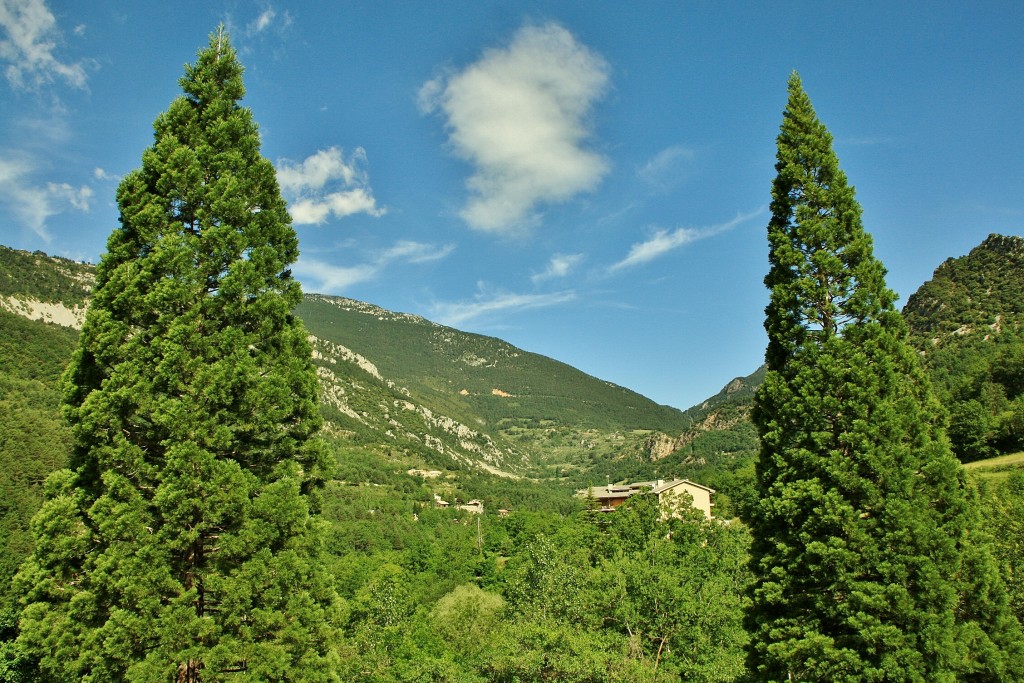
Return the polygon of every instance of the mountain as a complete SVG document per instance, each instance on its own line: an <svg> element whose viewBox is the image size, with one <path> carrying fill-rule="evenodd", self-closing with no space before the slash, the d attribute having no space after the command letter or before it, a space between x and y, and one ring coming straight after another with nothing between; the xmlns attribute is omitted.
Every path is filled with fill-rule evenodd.
<svg viewBox="0 0 1024 683"><path fill-rule="evenodd" d="M422 319L349 299L309 294L296 311L310 331L321 387L326 439L337 456L337 485L376 486L396 493L392 499L432 501L435 494L454 500L485 499L489 509L525 507L565 511L577 505L570 492L604 478L617 469L646 474L680 445L679 436L701 422L703 417L658 404L626 388L595 378L556 360L522 350L498 339L463 332ZM71 436L60 415L60 379L73 351L95 277L94 265L0 247L0 535L5 551L0 559L0 579L9 578L29 547L28 523L41 501L41 485L48 472L65 464Z"/></svg>
<svg viewBox="0 0 1024 683"><path fill-rule="evenodd" d="M466 480L471 472L497 475L512 481L554 480L566 488L587 484L595 463L627 457L650 462L651 448L685 431L693 420L681 411L658 404L626 388L597 379L556 360L525 351L494 338L466 333L422 319L349 299L309 294L296 311L310 330L322 386L326 432L339 456L341 477L355 481L388 480L408 470L438 470L461 473L457 480ZM73 348L95 277L93 265L0 247L0 405L8 416L3 445L4 458L14 452L12 444L25 441L10 425L26 423L25 411L45 411L48 420L27 420L43 426L49 443L64 444L68 439L59 416L59 378ZM18 488L21 476L17 467L5 467L0 486Z"/></svg>
<svg viewBox="0 0 1024 683"><path fill-rule="evenodd" d="M919 352L934 385L950 414L950 437L958 457L963 463L1024 450L1024 238L992 234L965 256L947 259L935 271L933 277L910 296L902 312L910 330L910 342ZM618 459L595 463L595 470L614 480L639 476L653 467L701 480L733 498L739 507L751 493L748 487L759 439L749 419L754 393L765 375L763 366L749 376L733 379L719 393L684 413L691 423L683 434L647 446L652 459Z"/></svg>
<svg viewBox="0 0 1024 683"><path fill-rule="evenodd" d="M368 432L421 452L430 464L442 466L477 465L503 473L538 477L555 470L564 474L585 472L594 458L606 457L625 448L642 448L643 439L653 432L673 434L682 432L689 423L680 410L657 404L628 389L594 378L561 362L520 349L495 338L466 333L407 314L396 313L350 299L310 294L296 310L312 335L333 425L364 435Z"/></svg>
<svg viewBox="0 0 1024 683"><path fill-rule="evenodd" d="M70 433L61 416L59 382L77 341L77 333L73 326L83 312L92 281L92 268L63 259L54 259L39 252L32 254L0 248L0 586L7 586L12 575L31 547L30 520L42 501L41 484L49 472L64 465L70 446ZM0 590L0 609L6 607L7 589Z"/></svg>
<svg viewBox="0 0 1024 683"><path fill-rule="evenodd" d="M965 256L947 259L908 300L903 312L911 333L911 341L919 352L936 388L950 412L950 437L957 455L964 463L1024 449L1024 241L1021 237L992 234Z"/></svg>
<svg viewBox="0 0 1024 683"><path fill-rule="evenodd" d="M992 234L965 256L947 259L934 272L933 277L909 297L903 312L916 345L925 353L930 347L940 347L980 333L984 335L998 334L1006 330L1019 330L1024 319L1024 238Z"/></svg>
<svg viewBox="0 0 1024 683"><path fill-rule="evenodd" d="M934 272L933 277L910 296L902 311L909 329L909 341L918 351L936 389L950 413L950 436L956 453L963 463L1024 449L1024 237L992 234L965 256L948 258ZM756 452L756 435L747 423L753 396L763 377L763 368L749 376L731 381L723 391L687 412L703 430L705 443L696 429L677 442L685 446L689 438L706 454L703 461L715 463L715 449L707 446L725 442L732 450L720 449L719 457Z"/></svg>
<svg viewBox="0 0 1024 683"><path fill-rule="evenodd" d="M717 489L721 515L741 509L749 495L759 440L749 418L754 393L763 376L763 368L730 381L719 393L685 411L659 405L632 391L588 375L555 360L519 349L495 338L465 333L430 321L345 298L309 294L297 310L311 334L322 390L326 437L337 456L339 482L378 486L418 500L482 498L490 508L570 509L574 503L566 492L595 483L672 476L690 477ZM1024 239L992 235L966 256L948 259L908 301L904 311L915 344L951 414L951 440L964 461L1024 448ZM6 544L0 562L0 576L7 577L26 549L28 519L39 504L41 483L47 472L63 464L70 436L59 414L59 378L72 352L94 280L93 265L0 247L0 536Z"/></svg>

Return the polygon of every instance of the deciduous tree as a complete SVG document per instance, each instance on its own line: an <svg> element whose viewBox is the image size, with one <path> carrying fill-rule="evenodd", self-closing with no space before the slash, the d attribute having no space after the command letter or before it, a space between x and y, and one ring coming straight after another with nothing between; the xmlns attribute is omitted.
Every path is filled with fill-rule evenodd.
<svg viewBox="0 0 1024 683"><path fill-rule="evenodd" d="M25 596L20 642L46 673L61 681L222 681L229 671L246 681L331 681L333 592L317 561L317 490L325 475L326 452L318 440L317 381L304 328L290 313L302 295L288 268L297 256L297 240L270 161L261 156L259 134L251 112L238 104L244 94L241 66L223 28L215 33L179 82L184 91L154 123L155 141L143 154L141 167L124 177L117 194L121 220L97 269L97 286L66 381L66 411L75 437L70 466L49 478L46 503L33 523L37 549L19 573Z"/></svg>

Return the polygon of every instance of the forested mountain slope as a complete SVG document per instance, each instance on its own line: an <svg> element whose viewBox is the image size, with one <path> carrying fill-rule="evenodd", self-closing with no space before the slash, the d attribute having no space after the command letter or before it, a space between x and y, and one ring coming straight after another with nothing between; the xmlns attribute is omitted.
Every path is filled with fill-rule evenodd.
<svg viewBox="0 0 1024 683"><path fill-rule="evenodd" d="M634 392L587 375L563 363L518 349L498 339L460 332L414 316L392 312L349 299L309 294L297 311L314 337L325 397L324 408L334 433L345 433L362 442L377 441L411 453L426 465L496 469L512 474L538 473L559 462L585 471L590 457L605 455L624 446L640 447L649 432L680 434L689 423L680 410L657 404ZM93 277L93 266L4 248L0 253L0 306L12 314L74 328L79 325ZM561 441L583 444L565 449Z"/></svg>
<svg viewBox="0 0 1024 683"><path fill-rule="evenodd" d="M499 474L512 481L546 481L565 489L613 480L650 478L656 474L691 476L741 498L758 442L749 419L753 393L761 381L762 370L732 380L716 395L684 412L657 404L625 388L594 378L555 360L520 350L498 339L460 332L417 317L344 298L309 294L297 310L313 336L323 391L323 408L336 447L350 450L342 477L384 479L410 468L440 469L477 482L476 494ZM1024 356L1020 344L1024 283L1024 239L993 235L966 256L947 260L908 302L904 310L913 337L953 417L951 434L959 456L965 461L1020 449L1024 424L1019 400ZM72 345L40 340L68 332L81 318L93 277L91 265L0 248L0 306L11 315L36 320L25 330L54 358ZM56 411L58 370L48 379L49 404ZM7 392L5 401L25 401L30 392ZM5 325L5 338L24 325ZM10 341L9 348L28 349L33 345ZM9 362L3 376L16 376ZM63 428L54 412L53 429Z"/></svg>
<svg viewBox="0 0 1024 683"><path fill-rule="evenodd" d="M948 259L935 270L933 277L909 297L902 311L910 331L910 341L918 351L951 417L950 433L957 455L963 462L1024 450L1024 238L992 234L965 256ZM710 437L716 444L726 439L735 453L747 453L757 450L755 433L745 428L754 393L761 380L763 368L746 378L738 378L717 395L687 411L696 424L714 423ZM714 449L703 448L704 452L714 456ZM686 436L679 443L685 445L690 441Z"/></svg>
<svg viewBox="0 0 1024 683"><path fill-rule="evenodd" d="M674 440L692 421L691 417L551 359L523 351L497 339L470 334L352 300L310 294L297 310L313 336L315 361L321 381L326 437L336 456L338 483L368 485L378 489L359 489L368 507L382 508L384 499L431 502L436 493L454 502L480 497L492 510L500 507L566 510L578 505L570 491L608 473L599 464L629 459L650 464L652 447ZM65 464L70 437L60 412L61 376L71 356L94 277L93 265L0 247L0 538L5 552L0 560L0 580L5 586L29 548L28 524L41 500L41 485L48 472Z"/></svg>
<svg viewBox="0 0 1024 683"><path fill-rule="evenodd" d="M1019 329L1024 319L1024 238L992 234L967 255L948 259L935 270L932 279L926 282L908 299L903 312L916 343L927 352L927 344L937 347L957 343L958 339L978 334L985 335Z"/></svg>
<svg viewBox="0 0 1024 683"><path fill-rule="evenodd" d="M948 259L935 270L933 277L908 299L903 313L911 330L911 341L920 353L950 413L950 437L959 458L965 462L1024 449L1024 241L1021 237L992 234L965 256Z"/></svg>
<svg viewBox="0 0 1024 683"><path fill-rule="evenodd" d="M510 474L544 477L551 475L582 477L596 460L611 457L623 450L642 450L651 433L679 434L689 422L680 410L659 405L628 389L594 378L563 363L513 347L499 339L461 332L412 315L387 311L376 306L344 298L309 294L296 310L313 336L326 397L327 417L336 428L350 431L362 440L375 439L421 454L429 465L458 468L480 466Z"/></svg>
<svg viewBox="0 0 1024 683"><path fill-rule="evenodd" d="M65 464L70 444L70 433L61 416L59 383L77 340L77 331L69 326L77 320L76 313L82 311L92 282L92 267L63 259L0 248L0 585L5 586L30 547L29 521L41 503L41 484L49 472ZM0 595L0 609L6 606L8 597L6 587Z"/></svg>
<svg viewBox="0 0 1024 683"><path fill-rule="evenodd" d="M680 410L657 404L628 389L592 377L558 361L519 349L499 339L463 332L431 322L417 316L391 312L372 305L344 298L309 293L297 311L311 333L321 339L348 347L371 359L382 373L401 382L411 392L436 405L445 406L452 415L493 425L509 419L548 420L606 429L655 429L672 432L686 425Z"/></svg>

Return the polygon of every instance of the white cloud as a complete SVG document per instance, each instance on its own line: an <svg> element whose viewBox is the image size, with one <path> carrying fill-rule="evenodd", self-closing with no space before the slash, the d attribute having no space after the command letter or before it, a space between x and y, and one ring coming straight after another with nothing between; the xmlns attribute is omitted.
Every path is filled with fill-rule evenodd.
<svg viewBox="0 0 1024 683"><path fill-rule="evenodd" d="M413 241L402 240L390 248L380 253L376 260L380 265L386 265L394 261L403 261L409 263L425 263L444 259L454 251L455 245L436 246Z"/></svg>
<svg viewBox="0 0 1024 683"><path fill-rule="evenodd" d="M311 224L321 225L332 215L337 218L341 218L358 213L367 213L374 216L379 216L383 214L384 210L377 208L375 200L363 187L357 189L331 193L312 198L300 199L292 203L289 208L294 223L298 225Z"/></svg>
<svg viewBox="0 0 1024 683"><path fill-rule="evenodd" d="M306 283L308 287L320 293L341 294L353 285L375 279L389 266L394 263L406 263L415 264L441 260L448 256L455 249L454 245L437 246L413 241L402 240L397 242L392 246L369 255L365 263L349 266L338 266L319 260L300 257L293 267L294 274Z"/></svg>
<svg viewBox="0 0 1024 683"><path fill-rule="evenodd" d="M228 31L233 37L249 39L255 39L261 41L268 39L272 40L285 38L287 31L293 23L293 17L289 11L279 11L273 6L267 3L262 3L265 7L255 17L247 22L236 22L230 14L226 17ZM251 46L246 46L239 43L235 46L244 53L251 51Z"/></svg>
<svg viewBox="0 0 1024 683"><path fill-rule="evenodd" d="M314 259L300 257L292 268L294 275L304 282L306 291L312 289L318 293L331 294L339 294L345 292L348 288L357 283L373 279L379 273L379 268L371 264L364 264L353 266L338 266Z"/></svg>
<svg viewBox="0 0 1024 683"><path fill-rule="evenodd" d="M437 302L432 307L432 318L439 323L454 327L460 326L472 320L494 313L507 313L554 306L574 300L577 296L573 290L541 294L493 293L481 291L472 301L462 302Z"/></svg>
<svg viewBox="0 0 1024 683"><path fill-rule="evenodd" d="M476 169L467 182L471 195L460 216L473 228L498 233L519 231L538 220L535 211L538 204L564 201L581 192L593 190L608 170L608 160L583 146L590 135L587 121L594 103L604 94L608 83L608 66L601 57L577 41L568 31L555 23L539 26L528 26L517 32L508 48L487 50L480 60L457 73L431 80L420 89L419 102L425 112L438 110L446 116L450 142L456 154L472 163Z"/></svg>
<svg viewBox="0 0 1024 683"><path fill-rule="evenodd" d="M703 237L711 236L709 232L696 229L684 228L679 228L671 232L665 229L659 229L646 241L632 245L627 257L611 266L610 270L614 272L632 266L648 262L670 251Z"/></svg>
<svg viewBox="0 0 1024 683"><path fill-rule="evenodd" d="M88 213L93 192L88 186L74 187L66 183L55 183L51 182L41 185L32 182L31 176L35 170L34 165L29 161L10 158L0 158L0 203L7 205L18 220L47 242L52 238L46 228L46 221L50 217L71 209Z"/></svg>
<svg viewBox="0 0 1024 683"><path fill-rule="evenodd" d="M258 16L249 26L250 31L256 33L260 33L269 27L276 16L276 11L272 8L268 8Z"/></svg>
<svg viewBox="0 0 1024 683"><path fill-rule="evenodd" d="M363 167L366 162L366 152L361 148L357 148L347 161L338 147L318 151L298 164L284 158L277 162L277 178L283 195L289 199L289 209L295 224L322 224L330 218L341 218L361 212L377 217L386 214L386 209L378 206L370 187L368 175ZM340 186L334 191L328 191L328 186Z"/></svg>
<svg viewBox="0 0 1024 683"><path fill-rule="evenodd" d="M686 163L692 161L695 156L693 150L680 146L670 146L660 151L636 170L640 178L649 184L662 189L670 189L686 172Z"/></svg>
<svg viewBox="0 0 1024 683"><path fill-rule="evenodd" d="M95 167L93 171L93 177L98 180L105 181L112 181L119 182L122 180L122 176L108 173L106 170L100 167Z"/></svg>
<svg viewBox="0 0 1024 683"><path fill-rule="evenodd" d="M73 208L84 212L88 212L90 208L90 202L93 192L91 188L87 186L83 186L76 188L67 183L51 183L47 184L47 194L52 198L56 200L65 202Z"/></svg>
<svg viewBox="0 0 1024 683"><path fill-rule="evenodd" d="M722 224L703 228L680 228L670 231L664 228L656 230L652 236L646 240L632 245L627 256L609 268L609 272L616 272L623 269L649 262L665 254L695 241L716 235L758 216L763 214L763 208L746 214L741 214L732 220Z"/></svg>
<svg viewBox="0 0 1024 683"><path fill-rule="evenodd" d="M297 193L308 190L321 190L329 180L341 179L345 184L351 184L362 175L356 164L365 160L365 151L361 148L357 148L347 163L344 159L341 151L337 146L316 152L298 165L286 159L278 161L277 178L283 192Z"/></svg>
<svg viewBox="0 0 1024 683"><path fill-rule="evenodd" d="M43 0L0 0L0 24L6 35L0 42L0 57L6 64L5 75L12 86L19 89L34 89L60 79L77 88L85 88L87 75L82 62L68 63L60 60L55 56L56 42L60 35L55 18Z"/></svg>
<svg viewBox="0 0 1024 683"><path fill-rule="evenodd" d="M557 254L552 257L544 271L531 276L531 279L535 284L546 280L561 278L567 276L583 259L583 254L571 254L567 255Z"/></svg>

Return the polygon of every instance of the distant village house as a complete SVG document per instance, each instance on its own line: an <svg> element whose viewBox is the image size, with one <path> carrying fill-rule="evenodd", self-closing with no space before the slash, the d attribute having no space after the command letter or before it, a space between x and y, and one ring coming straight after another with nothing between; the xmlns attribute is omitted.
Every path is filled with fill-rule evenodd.
<svg viewBox="0 0 1024 683"><path fill-rule="evenodd" d="M461 510L476 514L483 514L484 510L483 502L475 499L463 504L458 504L454 507ZM438 494L434 494L435 506L438 508L450 508L450 503L442 499Z"/></svg>
<svg viewBox="0 0 1024 683"><path fill-rule="evenodd" d="M483 502L479 500L474 499L465 504L461 504L457 506L459 509L476 514L483 514Z"/></svg>
<svg viewBox="0 0 1024 683"><path fill-rule="evenodd" d="M601 511L610 512L622 504L631 496L649 494L658 496L659 505L665 509L670 509L675 502L682 498L683 493L690 495L692 507L702 512L708 520L715 518L712 513L714 489L685 479L660 480L628 483L586 488L578 491L577 496L584 498L593 497L600 505Z"/></svg>

